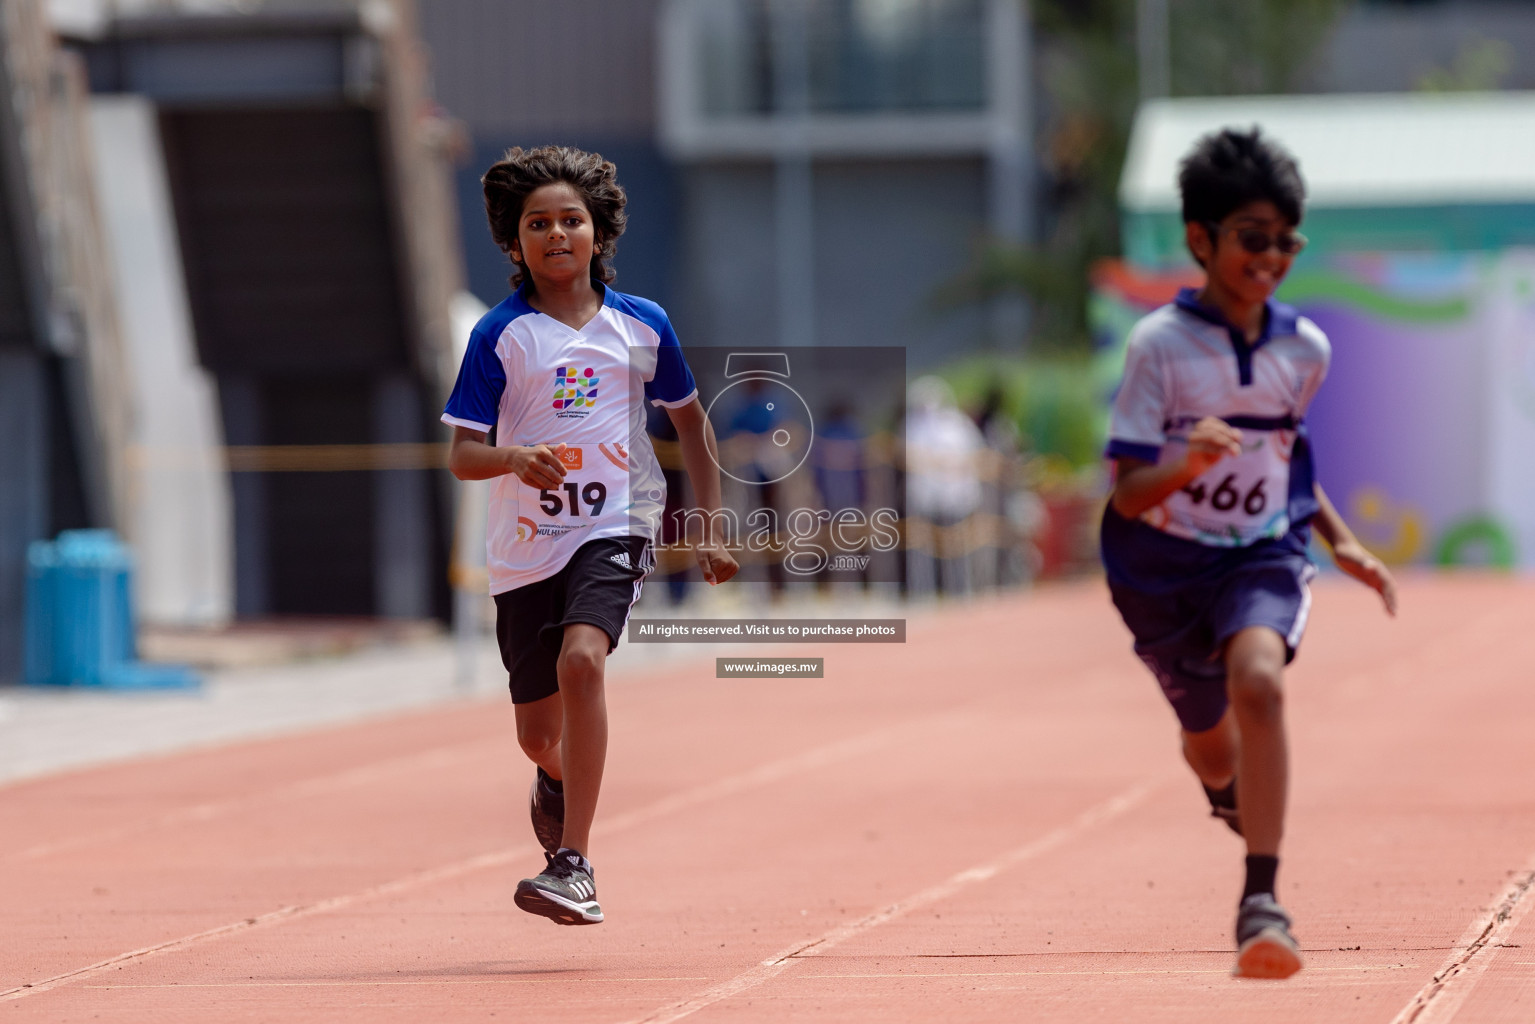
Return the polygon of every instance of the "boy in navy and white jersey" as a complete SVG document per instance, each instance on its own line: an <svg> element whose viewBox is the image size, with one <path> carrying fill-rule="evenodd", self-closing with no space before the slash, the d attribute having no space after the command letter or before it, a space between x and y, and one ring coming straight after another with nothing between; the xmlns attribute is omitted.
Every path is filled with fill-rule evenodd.
<svg viewBox="0 0 1535 1024"><path fill-rule="evenodd" d="M482 179L491 234L516 265L515 293L486 314L474 329L443 420L454 428L449 467L458 479L493 479L487 530L487 563L497 610L497 634L515 707L519 744L538 767L529 800L534 831L547 853L546 869L517 885L517 906L564 924L600 923L588 843L605 761L607 733L603 669L653 563L652 545L666 498L665 482L646 430L645 400L665 408L672 420L697 502L707 513L719 509L720 491L714 437L666 312L653 302L611 290L609 258L626 224L625 198L610 161L571 148L511 149ZM705 580L724 583L738 568L718 538L705 534L696 550Z"/></svg>
<svg viewBox="0 0 1535 1024"><path fill-rule="evenodd" d="M1135 651L1153 672L1180 721L1184 756L1204 786L1213 812L1247 840L1246 880L1237 918L1238 976L1283 978L1301 967L1289 920L1274 894L1288 783L1287 744L1282 709L1282 671L1296 653L1310 612L1308 543L1311 525L1331 547L1339 568L1378 591L1389 613L1395 614L1396 588L1386 567L1359 544L1316 482L1304 417L1327 372L1331 346L1319 327L1271 298L1305 241L1297 232L1305 191L1293 158L1258 131L1227 130L1204 136L1182 163L1180 185L1188 249L1206 272L1206 283L1141 319L1129 339L1124 378L1115 401L1107 455L1116 462L1116 484L1102 523L1102 553L1114 602L1135 638Z"/></svg>

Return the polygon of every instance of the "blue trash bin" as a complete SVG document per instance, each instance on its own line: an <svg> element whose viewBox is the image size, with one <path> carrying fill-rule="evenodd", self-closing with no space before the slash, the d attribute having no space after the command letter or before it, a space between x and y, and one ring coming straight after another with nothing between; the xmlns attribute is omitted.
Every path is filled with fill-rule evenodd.
<svg viewBox="0 0 1535 1024"><path fill-rule="evenodd" d="M28 551L26 682L33 685L66 685L128 689L196 687L200 681L189 669L179 666L146 665L136 661L135 622L132 600L133 561L130 550L109 530L63 531L54 542L33 542Z"/></svg>
<svg viewBox="0 0 1535 1024"><path fill-rule="evenodd" d="M92 686L102 685L111 667L134 659L135 646L131 600L132 556L110 530L78 530L62 532L56 540L57 558L55 592L55 674L60 684Z"/></svg>

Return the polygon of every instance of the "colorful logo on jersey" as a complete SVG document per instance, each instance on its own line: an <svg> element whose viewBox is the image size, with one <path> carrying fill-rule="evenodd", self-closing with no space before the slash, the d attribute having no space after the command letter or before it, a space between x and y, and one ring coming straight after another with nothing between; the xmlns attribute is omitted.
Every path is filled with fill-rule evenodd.
<svg viewBox="0 0 1535 1024"><path fill-rule="evenodd" d="M599 380L591 366L581 370L574 366L560 367L555 372L555 389L552 407L562 415L585 415L594 407L598 392L596 386Z"/></svg>

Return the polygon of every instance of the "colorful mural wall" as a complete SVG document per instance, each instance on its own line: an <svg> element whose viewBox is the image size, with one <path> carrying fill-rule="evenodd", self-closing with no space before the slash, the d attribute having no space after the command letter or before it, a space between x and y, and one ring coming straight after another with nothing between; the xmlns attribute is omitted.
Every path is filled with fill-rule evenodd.
<svg viewBox="0 0 1535 1024"><path fill-rule="evenodd" d="M1309 416L1322 484L1367 544L1389 562L1535 568L1535 248L1496 252L1345 254L1295 269L1279 294L1330 335L1334 357L1328 379ZM1137 317L1169 299L1190 275L1143 275L1117 262L1099 268L1092 311L1104 379L1117 381L1126 333Z"/></svg>

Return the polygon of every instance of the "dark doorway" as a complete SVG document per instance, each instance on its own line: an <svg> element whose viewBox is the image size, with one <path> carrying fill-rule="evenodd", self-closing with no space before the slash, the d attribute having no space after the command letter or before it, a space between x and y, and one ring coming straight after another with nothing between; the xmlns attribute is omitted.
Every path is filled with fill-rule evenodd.
<svg viewBox="0 0 1535 1024"><path fill-rule="evenodd" d="M242 446L364 445L401 439L380 435L378 404L381 381L416 380L404 325L411 322L399 282L398 241L392 226L378 113L365 107L168 109L161 122L201 360L219 376L227 444ZM366 468L306 472L260 470L237 473L235 483L237 607L240 615L392 614L380 598L379 530L377 475ZM424 589L446 572L440 544L431 543L433 565L418 576ZM442 529L440 509L412 521L434 534ZM434 593L417 602L424 609L439 606Z"/></svg>
<svg viewBox="0 0 1535 1024"><path fill-rule="evenodd" d="M279 614L375 614L373 481L369 471L329 470L317 472L274 472L266 474L267 564L270 610ZM364 444L370 441L372 380L341 378L270 378L261 390L269 445Z"/></svg>

